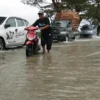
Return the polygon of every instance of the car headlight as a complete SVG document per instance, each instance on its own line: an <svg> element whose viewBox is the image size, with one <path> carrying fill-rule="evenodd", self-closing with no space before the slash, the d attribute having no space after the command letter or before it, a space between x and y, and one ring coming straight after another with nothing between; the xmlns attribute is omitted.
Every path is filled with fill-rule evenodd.
<svg viewBox="0 0 100 100"><path fill-rule="evenodd" d="M63 31L59 33L62 35L66 35L66 33L67 32Z"/></svg>
<svg viewBox="0 0 100 100"><path fill-rule="evenodd" d="M92 31L88 31L88 33L93 34L95 33L91 30Z"/></svg>

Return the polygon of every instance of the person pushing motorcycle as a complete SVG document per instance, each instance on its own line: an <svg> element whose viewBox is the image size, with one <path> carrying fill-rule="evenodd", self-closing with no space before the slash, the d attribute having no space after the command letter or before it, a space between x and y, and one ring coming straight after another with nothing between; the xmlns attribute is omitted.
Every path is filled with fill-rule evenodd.
<svg viewBox="0 0 100 100"><path fill-rule="evenodd" d="M33 26L38 26L41 31L41 44L43 49L43 53L45 53L45 45L48 53L49 53L51 49L52 43L52 30L50 26L50 22L48 18L46 17L44 17L44 11L42 10L41 9L38 13L39 17L40 18L36 20L32 25Z"/></svg>

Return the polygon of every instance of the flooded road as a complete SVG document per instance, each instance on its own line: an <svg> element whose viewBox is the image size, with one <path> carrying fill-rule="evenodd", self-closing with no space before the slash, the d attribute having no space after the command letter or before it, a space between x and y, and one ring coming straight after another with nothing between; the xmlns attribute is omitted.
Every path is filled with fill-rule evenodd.
<svg viewBox="0 0 100 100"><path fill-rule="evenodd" d="M25 48L14 49L12 50L8 50L4 52L0 52L0 100L100 100L100 39L88 39L84 40L78 40L71 42L58 43L54 43L53 46L52 50L50 54L43 54L39 53L38 55L31 56L33 57L26 58L25 53Z"/></svg>

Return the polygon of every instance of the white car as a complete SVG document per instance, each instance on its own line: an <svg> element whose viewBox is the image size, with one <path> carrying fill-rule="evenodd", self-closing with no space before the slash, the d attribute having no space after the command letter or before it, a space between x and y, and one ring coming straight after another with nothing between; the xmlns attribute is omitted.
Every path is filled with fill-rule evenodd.
<svg viewBox="0 0 100 100"><path fill-rule="evenodd" d="M83 37L92 37L94 34L96 37L97 33L97 26L92 24L93 25L83 25L81 29L80 35L81 39Z"/></svg>
<svg viewBox="0 0 100 100"><path fill-rule="evenodd" d="M0 50L4 50L5 48L14 47L21 46L25 43L26 39L26 33L28 33L24 30L27 25L28 27L28 23L29 24L27 20L17 17L9 16L10 17L6 16L0 16Z"/></svg>

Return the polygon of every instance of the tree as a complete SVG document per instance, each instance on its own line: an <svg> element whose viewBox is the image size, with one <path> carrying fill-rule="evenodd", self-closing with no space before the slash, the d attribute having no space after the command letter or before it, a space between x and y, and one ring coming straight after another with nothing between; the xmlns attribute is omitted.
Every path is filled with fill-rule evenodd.
<svg viewBox="0 0 100 100"><path fill-rule="evenodd" d="M79 13L79 12L84 11L86 11L86 17L94 19L97 19L100 23L100 16L99 18L100 12L100 0L62 0L61 2L58 0L52 0L52 4L51 4L48 6L46 6L42 7L38 4L41 3L45 2L45 0L23 0L21 1L25 4L37 6L41 8L43 8L47 11L46 12L52 13L53 11L57 11L58 12L62 10L63 9L64 10L65 9L70 10L74 10ZM50 10L50 8L49 10L45 8L48 8L49 7L54 8Z"/></svg>
<svg viewBox="0 0 100 100"><path fill-rule="evenodd" d="M93 4L89 4L87 8L88 8L87 16L98 20L100 23L100 16L99 18L100 14L100 0L93 0L95 1L91 3Z"/></svg>
<svg viewBox="0 0 100 100"><path fill-rule="evenodd" d="M38 5L38 3L41 3L45 1L43 0L21 0L21 2L28 5L33 5L31 6L35 5L34 6Z"/></svg>
<svg viewBox="0 0 100 100"><path fill-rule="evenodd" d="M50 17L51 17L52 16L54 11L53 5L54 4L48 4L45 6L41 6L42 3L46 3L44 4L48 3L44 0L21 0L22 3L25 4L38 7L39 9L43 9L49 18ZM47 8L51 8L49 7L53 8L53 10L52 8L51 10ZM52 1L53 1L54 0L52 0ZM55 2L54 1L54 3L55 3ZM50 19L51 19L52 18L50 18Z"/></svg>
<svg viewBox="0 0 100 100"><path fill-rule="evenodd" d="M100 0L62 0L62 9L68 9L73 10L73 9L77 12L86 11L85 17L86 16L88 18L96 19L96 20L100 22Z"/></svg>
<svg viewBox="0 0 100 100"><path fill-rule="evenodd" d="M63 6L65 3L65 8L67 8L73 10L74 9L78 12L79 12L83 9L85 4L86 4L87 0L62 0Z"/></svg>

